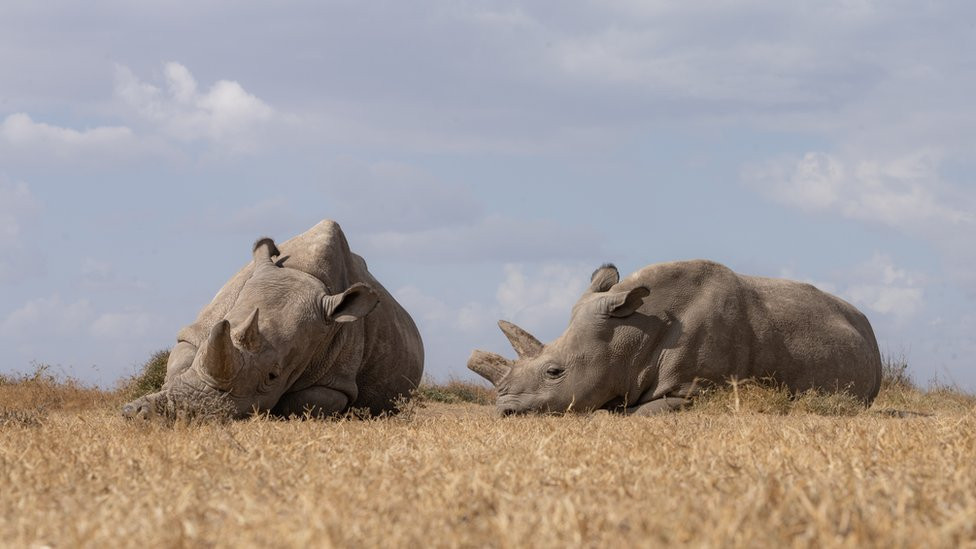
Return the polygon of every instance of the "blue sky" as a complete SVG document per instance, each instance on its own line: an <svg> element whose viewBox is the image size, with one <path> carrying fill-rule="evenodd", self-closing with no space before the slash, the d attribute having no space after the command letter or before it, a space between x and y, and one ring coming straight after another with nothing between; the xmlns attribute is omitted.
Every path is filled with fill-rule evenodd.
<svg viewBox="0 0 976 549"><path fill-rule="evenodd" d="M28 372L36 361L86 381L107 384L134 371L152 351L169 346L229 276L249 260L249 245L261 234L285 240L327 217L341 222L353 248L418 321L425 340L428 373L437 378L467 377L466 356L475 347L511 354L494 321L508 318L547 341L562 332L570 308L598 264L613 260L625 274L653 262L702 257L718 260L743 273L801 279L846 298L869 315L885 353L907 357L917 381L942 380L976 390L976 161L976 8L965 2L875 2L864 0L809 2L450 2L420 0L413 2L137 2L4 2L0 13L0 372Z"/></svg>

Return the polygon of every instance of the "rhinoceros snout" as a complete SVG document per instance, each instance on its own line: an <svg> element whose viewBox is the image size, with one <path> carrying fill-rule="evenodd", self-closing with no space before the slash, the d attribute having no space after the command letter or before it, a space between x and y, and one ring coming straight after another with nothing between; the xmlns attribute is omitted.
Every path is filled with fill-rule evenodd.
<svg viewBox="0 0 976 549"><path fill-rule="evenodd" d="M145 399L141 399L124 405L122 409L122 415L127 419L135 419L148 420L151 415L151 410L150 403Z"/></svg>

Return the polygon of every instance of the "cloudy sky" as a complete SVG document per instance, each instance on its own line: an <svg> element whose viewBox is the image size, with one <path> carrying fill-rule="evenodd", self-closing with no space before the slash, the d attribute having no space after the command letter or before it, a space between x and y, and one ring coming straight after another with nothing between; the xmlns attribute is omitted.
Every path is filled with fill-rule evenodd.
<svg viewBox="0 0 976 549"><path fill-rule="evenodd" d="M267 3L150 1L32 2L14 0L0 7L0 372L27 372L39 363L86 381L108 385L135 371L151 352L168 346L223 283L250 258L250 244L261 234L285 240L324 218L335 218L376 276L416 318L426 341L428 373L437 378L466 377L465 360L474 346L512 355L494 322L505 317L549 341L565 327L569 310L598 264L613 260L625 274L655 261L713 258L742 273L803 279L848 299L869 315L885 353L907 358L917 381L941 380L976 390L976 76L976 7L965 1L908 2L867 0L666 2L633 0L505 2L417 0L413 2L289 1Z"/></svg>

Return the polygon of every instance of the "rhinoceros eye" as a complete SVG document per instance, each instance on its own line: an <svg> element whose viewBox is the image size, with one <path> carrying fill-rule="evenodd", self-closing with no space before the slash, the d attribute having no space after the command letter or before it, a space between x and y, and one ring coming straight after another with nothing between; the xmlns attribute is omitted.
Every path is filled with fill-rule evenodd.
<svg viewBox="0 0 976 549"><path fill-rule="evenodd" d="M553 379L560 377L565 372L565 368L555 365L551 365L546 368L545 373L546 377Z"/></svg>
<svg viewBox="0 0 976 549"><path fill-rule="evenodd" d="M275 381L279 376L280 366L276 363L269 372L267 376L267 383L271 383Z"/></svg>

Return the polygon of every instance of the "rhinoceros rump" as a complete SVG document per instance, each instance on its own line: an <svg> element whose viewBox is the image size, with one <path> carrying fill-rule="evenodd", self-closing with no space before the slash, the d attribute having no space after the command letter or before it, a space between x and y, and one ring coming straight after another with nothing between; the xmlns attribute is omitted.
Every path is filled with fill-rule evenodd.
<svg viewBox="0 0 976 549"><path fill-rule="evenodd" d="M717 263L698 260L653 264L620 281L616 267L606 264L593 274L590 286L573 308L567 331L547 346L517 326L503 321L498 323L520 357L514 362L492 353L474 350L467 367L491 381L498 389L497 407L501 413L586 411L605 409L645 415L680 409L704 384L751 378L784 384L793 393L811 389L827 392L845 391L870 405L880 389L881 357L867 317L847 302L802 282L740 275Z"/></svg>
<svg viewBox="0 0 976 549"><path fill-rule="evenodd" d="M169 358L165 383L160 392L143 397L122 407L125 417L173 416L182 414L242 417L254 411L268 411L284 416L307 413L327 415L357 408L376 414L394 409L395 401L417 386L423 371L423 345L412 318L370 274L363 259L352 253L338 224L328 220L277 247L271 239L261 239L255 244L253 261L234 276L199 314L197 321L181 330Z"/></svg>

